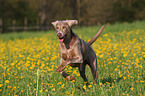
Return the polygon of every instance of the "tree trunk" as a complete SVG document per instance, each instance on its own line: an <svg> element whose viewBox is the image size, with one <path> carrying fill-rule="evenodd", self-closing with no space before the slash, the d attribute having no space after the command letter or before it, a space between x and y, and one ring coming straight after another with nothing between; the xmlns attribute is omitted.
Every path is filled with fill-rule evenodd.
<svg viewBox="0 0 145 96"><path fill-rule="evenodd" d="M81 4L80 0L77 0L77 17L79 21L80 23L81 21Z"/></svg>

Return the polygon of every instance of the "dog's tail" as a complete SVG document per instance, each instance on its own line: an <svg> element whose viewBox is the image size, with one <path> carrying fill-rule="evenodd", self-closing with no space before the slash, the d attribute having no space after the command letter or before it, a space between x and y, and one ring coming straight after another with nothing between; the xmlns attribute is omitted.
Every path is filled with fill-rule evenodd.
<svg viewBox="0 0 145 96"><path fill-rule="evenodd" d="M103 25L96 35L87 43L90 45L92 45L97 39L101 34L105 26L106 25Z"/></svg>

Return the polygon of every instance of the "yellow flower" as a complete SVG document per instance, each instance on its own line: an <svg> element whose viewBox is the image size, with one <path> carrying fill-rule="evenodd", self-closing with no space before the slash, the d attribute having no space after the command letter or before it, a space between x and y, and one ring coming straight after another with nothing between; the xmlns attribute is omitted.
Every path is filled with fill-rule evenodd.
<svg viewBox="0 0 145 96"><path fill-rule="evenodd" d="M50 88L53 88L53 85L51 85Z"/></svg>
<svg viewBox="0 0 145 96"><path fill-rule="evenodd" d="M23 90L20 91L23 93Z"/></svg>
<svg viewBox="0 0 145 96"><path fill-rule="evenodd" d="M66 94L69 94L68 90L67 92L66 90Z"/></svg>
<svg viewBox="0 0 145 96"><path fill-rule="evenodd" d="M102 83L99 84L102 85Z"/></svg>
<svg viewBox="0 0 145 96"><path fill-rule="evenodd" d="M2 85L4 84L0 84L0 87L4 86Z"/></svg>
<svg viewBox="0 0 145 96"><path fill-rule="evenodd" d="M9 80L5 80L5 83L9 83Z"/></svg>
<svg viewBox="0 0 145 96"><path fill-rule="evenodd" d="M62 83L60 82L58 83L56 84L59 85Z"/></svg>
<svg viewBox="0 0 145 96"><path fill-rule="evenodd" d="M19 57L24 57L24 55L19 54Z"/></svg>
<svg viewBox="0 0 145 96"><path fill-rule="evenodd" d="M12 66L16 65L14 64L16 63L11 63Z"/></svg>
<svg viewBox="0 0 145 96"><path fill-rule="evenodd" d="M38 91L40 92L40 93L44 91L42 89Z"/></svg>
<svg viewBox="0 0 145 96"><path fill-rule="evenodd" d="M130 88L131 92L134 88L132 87Z"/></svg>
<svg viewBox="0 0 145 96"><path fill-rule="evenodd" d="M116 68L115 68L114 72L115 70L115 72L119 70Z"/></svg>
<svg viewBox="0 0 145 96"><path fill-rule="evenodd" d="M107 37L108 35L109 34L104 34L103 37Z"/></svg>
<svg viewBox="0 0 145 96"><path fill-rule="evenodd" d="M89 82L84 82L84 84L88 83Z"/></svg>
<svg viewBox="0 0 145 96"><path fill-rule="evenodd" d="M13 88L15 91L16 87L16 86L14 86Z"/></svg>
<svg viewBox="0 0 145 96"><path fill-rule="evenodd" d="M54 91L55 91L55 88L51 89Z"/></svg>
<svg viewBox="0 0 145 96"><path fill-rule="evenodd" d="M98 56L101 58L104 56L102 55Z"/></svg>
<svg viewBox="0 0 145 96"><path fill-rule="evenodd" d="M123 57L126 57L127 55L128 54L124 54Z"/></svg>
<svg viewBox="0 0 145 96"><path fill-rule="evenodd" d="M64 88L65 83L64 85L63 83L62 88Z"/></svg>
<svg viewBox="0 0 145 96"><path fill-rule="evenodd" d="M138 67L143 68L141 65Z"/></svg>
<svg viewBox="0 0 145 96"><path fill-rule="evenodd" d="M120 77L124 76L122 75L122 74L118 76Z"/></svg>
<svg viewBox="0 0 145 96"><path fill-rule="evenodd" d="M125 76L123 76L123 78L125 81L127 77Z"/></svg>
<svg viewBox="0 0 145 96"><path fill-rule="evenodd" d="M93 84L93 82L89 83L92 84Z"/></svg>
<svg viewBox="0 0 145 96"><path fill-rule="evenodd" d="M72 80L71 83L75 82L75 80Z"/></svg>
<svg viewBox="0 0 145 96"><path fill-rule="evenodd" d="M93 86L91 85L87 86L90 88Z"/></svg>
<svg viewBox="0 0 145 96"><path fill-rule="evenodd" d="M83 89L86 90L86 85L85 86L84 84Z"/></svg>
<svg viewBox="0 0 145 96"><path fill-rule="evenodd" d="M105 83L109 84L111 83L107 82Z"/></svg>
<svg viewBox="0 0 145 96"><path fill-rule="evenodd" d="M144 83L145 83L145 81L142 80L139 82Z"/></svg>

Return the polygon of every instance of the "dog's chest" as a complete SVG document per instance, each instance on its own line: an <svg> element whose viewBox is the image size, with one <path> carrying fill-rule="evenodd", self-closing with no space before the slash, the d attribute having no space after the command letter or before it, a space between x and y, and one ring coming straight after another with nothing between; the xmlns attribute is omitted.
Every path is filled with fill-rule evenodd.
<svg viewBox="0 0 145 96"><path fill-rule="evenodd" d="M75 48L71 48L67 49L62 45L59 51L60 51L60 55L62 59L63 58L64 60L73 59L78 59L76 58L77 56L77 55L74 49Z"/></svg>
<svg viewBox="0 0 145 96"><path fill-rule="evenodd" d="M76 57L76 55L74 49L70 49L66 50L62 50L61 52L61 56L64 60L71 59L75 59Z"/></svg>

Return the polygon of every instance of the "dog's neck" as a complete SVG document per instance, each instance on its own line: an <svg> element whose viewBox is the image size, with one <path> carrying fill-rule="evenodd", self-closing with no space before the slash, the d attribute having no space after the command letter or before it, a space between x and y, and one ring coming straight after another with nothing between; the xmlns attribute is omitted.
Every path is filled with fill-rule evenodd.
<svg viewBox="0 0 145 96"><path fill-rule="evenodd" d="M75 32L74 34L71 28L70 27L70 32L67 36L63 43L65 44L67 50L68 49L70 48L70 43L72 39L75 35Z"/></svg>

